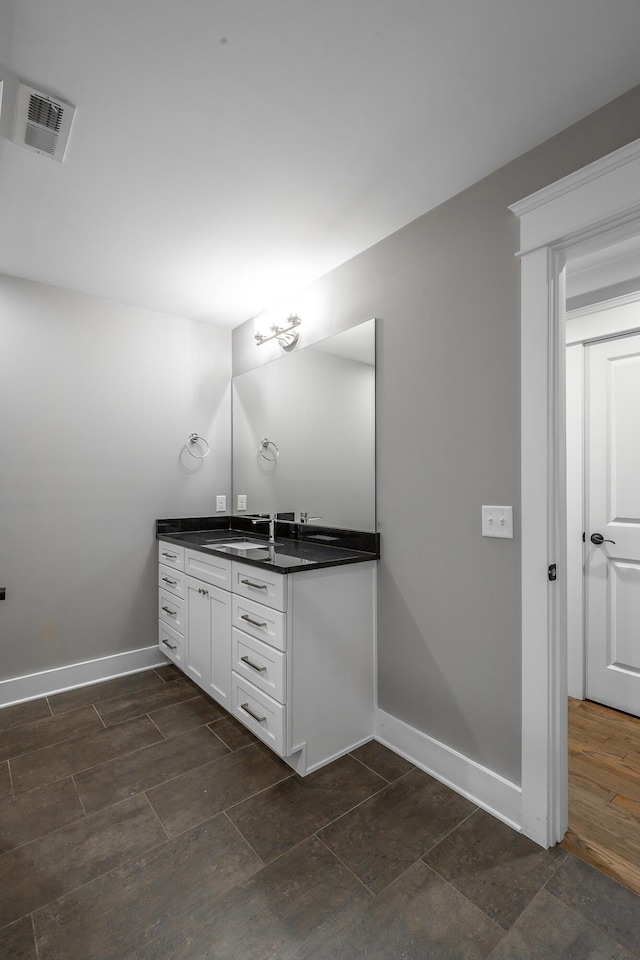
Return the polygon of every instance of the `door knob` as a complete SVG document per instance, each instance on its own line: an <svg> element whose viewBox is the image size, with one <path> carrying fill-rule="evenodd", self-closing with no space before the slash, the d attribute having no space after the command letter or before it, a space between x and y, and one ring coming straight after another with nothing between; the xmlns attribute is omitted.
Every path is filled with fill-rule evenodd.
<svg viewBox="0 0 640 960"><path fill-rule="evenodd" d="M601 545L604 543L610 543L615 544L615 541L611 540L605 539L602 534L598 533L593 533L590 538L591 542L596 545Z"/></svg>

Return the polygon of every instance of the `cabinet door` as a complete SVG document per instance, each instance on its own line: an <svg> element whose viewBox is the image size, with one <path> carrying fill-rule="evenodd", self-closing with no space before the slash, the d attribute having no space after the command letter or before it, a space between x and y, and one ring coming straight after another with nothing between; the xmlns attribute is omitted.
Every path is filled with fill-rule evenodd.
<svg viewBox="0 0 640 960"><path fill-rule="evenodd" d="M187 577L187 594L188 620L184 671L217 702L225 706L230 702L231 662L231 598L228 592Z"/></svg>

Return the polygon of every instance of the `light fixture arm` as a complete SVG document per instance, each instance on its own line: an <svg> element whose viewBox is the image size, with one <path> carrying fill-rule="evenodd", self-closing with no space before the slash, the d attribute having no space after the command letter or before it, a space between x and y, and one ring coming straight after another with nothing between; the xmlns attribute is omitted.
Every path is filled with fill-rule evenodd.
<svg viewBox="0 0 640 960"><path fill-rule="evenodd" d="M298 331L292 332L300 325L301 321L297 315L290 315L287 319L285 326L280 326L273 324L270 328L273 332L269 335L257 333L254 336L258 346L270 340L277 339L280 345L284 347L291 347L297 342L299 335Z"/></svg>

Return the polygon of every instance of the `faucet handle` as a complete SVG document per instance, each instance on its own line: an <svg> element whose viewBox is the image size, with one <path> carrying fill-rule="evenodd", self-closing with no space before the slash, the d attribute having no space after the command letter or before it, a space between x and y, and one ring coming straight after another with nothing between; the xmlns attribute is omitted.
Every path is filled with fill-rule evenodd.
<svg viewBox="0 0 640 960"><path fill-rule="evenodd" d="M321 520L322 518L321 516L317 515L312 511L306 511L300 513L300 523L308 523L312 521Z"/></svg>

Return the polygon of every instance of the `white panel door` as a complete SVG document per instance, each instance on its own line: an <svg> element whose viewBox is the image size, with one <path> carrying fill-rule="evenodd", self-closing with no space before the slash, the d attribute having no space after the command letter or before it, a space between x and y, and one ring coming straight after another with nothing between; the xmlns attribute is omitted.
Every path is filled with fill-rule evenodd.
<svg viewBox="0 0 640 960"><path fill-rule="evenodd" d="M586 548L585 567L587 606L587 697L640 717L640 334L589 345L586 349L587 414L586 491ZM591 540L599 535L605 539L600 545Z"/></svg>

